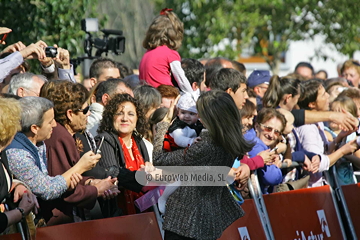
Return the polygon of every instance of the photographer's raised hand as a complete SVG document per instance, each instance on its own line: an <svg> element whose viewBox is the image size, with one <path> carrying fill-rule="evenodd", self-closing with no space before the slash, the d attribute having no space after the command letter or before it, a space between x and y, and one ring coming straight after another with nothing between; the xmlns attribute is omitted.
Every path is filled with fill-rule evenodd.
<svg viewBox="0 0 360 240"><path fill-rule="evenodd" d="M54 65L54 61L52 57L46 57L42 59L39 59L40 62L43 67L46 68L50 67L53 63ZM54 45L54 47L57 47L57 45Z"/></svg>
<svg viewBox="0 0 360 240"><path fill-rule="evenodd" d="M44 59L46 56L44 48L47 47L46 43L42 41L38 41L37 43L33 43L29 45L23 49L19 51L24 59Z"/></svg>
<svg viewBox="0 0 360 240"><path fill-rule="evenodd" d="M19 42L10 45L5 48L1 53L7 53L5 52L12 53L18 51L20 51L25 48L27 47L20 41L17 41Z"/></svg>
<svg viewBox="0 0 360 240"><path fill-rule="evenodd" d="M69 51L63 48L57 48L57 55L55 59L54 57L54 61L61 67L59 68L66 69L70 69L71 67L70 60L70 56Z"/></svg>
<svg viewBox="0 0 360 240"><path fill-rule="evenodd" d="M0 44L4 45L6 44L5 40L7 36L7 34L11 32L12 30L12 29L5 27L0 27L0 34L5 34L0 40Z"/></svg>
<svg viewBox="0 0 360 240"><path fill-rule="evenodd" d="M0 27L0 34L4 34L8 33L12 31L12 29L5 27Z"/></svg>

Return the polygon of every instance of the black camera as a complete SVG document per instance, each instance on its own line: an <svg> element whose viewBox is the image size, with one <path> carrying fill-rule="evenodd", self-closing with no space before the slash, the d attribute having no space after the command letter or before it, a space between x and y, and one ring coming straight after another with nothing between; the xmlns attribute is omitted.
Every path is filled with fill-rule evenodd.
<svg viewBox="0 0 360 240"><path fill-rule="evenodd" d="M46 57L48 57L55 58L57 55L57 48L50 46L51 47L46 47L45 50Z"/></svg>
<svg viewBox="0 0 360 240"><path fill-rule="evenodd" d="M125 38L121 30L112 30L104 29L100 31L104 33L103 39L97 38L93 39L90 32L98 32L98 20L94 18L88 18L82 20L81 24L82 26L82 30L86 32L88 35L84 42L84 50L88 57L92 57L92 47L95 47L97 50L95 54L96 57L100 57L102 53L106 52L106 54L110 51L117 55L125 52ZM109 37L109 35L116 35L116 37Z"/></svg>

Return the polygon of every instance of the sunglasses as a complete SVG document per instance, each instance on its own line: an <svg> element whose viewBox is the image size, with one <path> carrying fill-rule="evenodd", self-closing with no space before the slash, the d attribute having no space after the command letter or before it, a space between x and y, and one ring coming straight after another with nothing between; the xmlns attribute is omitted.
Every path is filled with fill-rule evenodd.
<svg viewBox="0 0 360 240"><path fill-rule="evenodd" d="M272 127L266 126L265 125L260 123L260 125L263 129L264 131L269 133L274 132L274 134L277 138L278 137L282 134L281 132L277 130Z"/></svg>
<svg viewBox="0 0 360 240"><path fill-rule="evenodd" d="M76 110L79 112L82 112L85 116L87 114L89 110L89 106L85 107L87 108L81 109Z"/></svg>

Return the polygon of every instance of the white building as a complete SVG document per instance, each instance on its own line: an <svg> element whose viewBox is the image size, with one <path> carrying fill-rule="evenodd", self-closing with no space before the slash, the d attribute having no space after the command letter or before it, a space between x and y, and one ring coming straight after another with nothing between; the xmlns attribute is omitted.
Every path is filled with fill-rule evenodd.
<svg viewBox="0 0 360 240"><path fill-rule="evenodd" d="M330 44L324 44L324 36L318 36L311 40L299 41L295 41L290 43L289 49L286 53L285 58L285 62L281 64L280 69L280 76L283 76L293 72L297 63L302 62L310 62L314 68L315 72L319 70L323 70L327 71L329 79L330 78L338 77L337 69L337 65L344 62L349 59L349 56L344 55L335 50L335 48ZM247 69L247 74L250 74L254 69L263 70L269 70L269 67L267 63L248 63L244 62ZM328 57L327 59L316 57L316 52L320 50ZM360 51L357 51L354 57L356 60L360 60Z"/></svg>

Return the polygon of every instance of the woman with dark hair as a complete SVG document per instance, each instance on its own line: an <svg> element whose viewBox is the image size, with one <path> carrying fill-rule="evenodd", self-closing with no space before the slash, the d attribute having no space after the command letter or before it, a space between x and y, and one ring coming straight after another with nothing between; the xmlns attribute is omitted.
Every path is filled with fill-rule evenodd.
<svg viewBox="0 0 360 240"><path fill-rule="evenodd" d="M147 119L149 119L155 110L160 107L161 103L161 95L159 91L155 88L151 86L147 85L141 85L134 89L134 96L138 101L139 105L140 104L146 118Z"/></svg>
<svg viewBox="0 0 360 240"><path fill-rule="evenodd" d="M107 168L114 165L119 168L119 172L118 177L120 185L126 188L121 190L121 195L123 198L119 199L120 203L127 205L122 207L124 214L136 214L134 202L141 194L143 186L138 183L135 178L136 171L149 160L149 155L141 134L145 133L145 118L142 109L137 101L128 94L117 94L111 98L109 102L105 107L100 125L98 130L98 134L95 139L99 143L103 137L104 139L103 143L101 147L102 157L98 165ZM115 202L114 207L117 206Z"/></svg>
<svg viewBox="0 0 360 240"><path fill-rule="evenodd" d="M163 120L166 115L168 114L169 108L165 107L161 107L157 109L156 109L152 115L148 122L149 122L153 137L156 133L156 124Z"/></svg>
<svg viewBox="0 0 360 240"><path fill-rule="evenodd" d="M291 111L297 103L298 100L301 94L300 80L295 78L285 77L281 78L275 74L270 80L269 86L263 97L263 106L269 108L273 108L280 107L285 109Z"/></svg>
<svg viewBox="0 0 360 240"><path fill-rule="evenodd" d="M172 111L165 117L163 121L157 124L158 130L155 136L154 145L154 165L163 166L174 166L178 165L195 166L226 166L231 167L235 158L238 157L241 159L243 155L251 149L251 145L244 140L242 133L242 129L239 111L230 95L222 91L213 90L205 93L201 95L197 102L197 108L201 121L208 131L203 131L200 135L201 141L192 145L184 151L184 149L168 152L163 151L163 143L165 133L169 127L172 119ZM178 188L167 200L166 210L163 227L165 231L165 239L215 239L219 238L224 230L237 219L243 216L244 212L231 195L228 189L225 185L221 187L197 187L183 186Z"/></svg>
<svg viewBox="0 0 360 240"><path fill-rule="evenodd" d="M47 165L49 176L61 175L75 165L80 160L80 152L83 151L83 144L75 137L75 133L82 131L86 128L87 118L89 114L89 107L87 102L89 95L88 91L83 85L66 81L57 81L44 84L39 96L49 99L54 103L54 112L56 124L50 139L45 141L48 161ZM94 207L97 197L104 196L107 198L117 195L118 191L114 186L115 179L106 178L102 180L84 177L73 191L68 194L62 195L62 198L52 201L43 201L42 207L43 211L43 215L48 225L53 225L77 221L85 219L85 215L84 208L89 210ZM94 156L93 151L89 156ZM73 207L77 207L75 211ZM74 216L74 212L76 212L76 216Z"/></svg>
<svg viewBox="0 0 360 240"><path fill-rule="evenodd" d="M162 100L160 92L155 88L151 86L147 85L142 85L134 89L134 96L143 112L146 120L143 127L146 128L146 131L142 132L143 140L147 148L148 153L150 157L150 161L152 161L152 157L153 147L152 143L153 139L153 135L151 130L151 126L149 122L149 120L154 112L155 112L155 110L159 108Z"/></svg>

